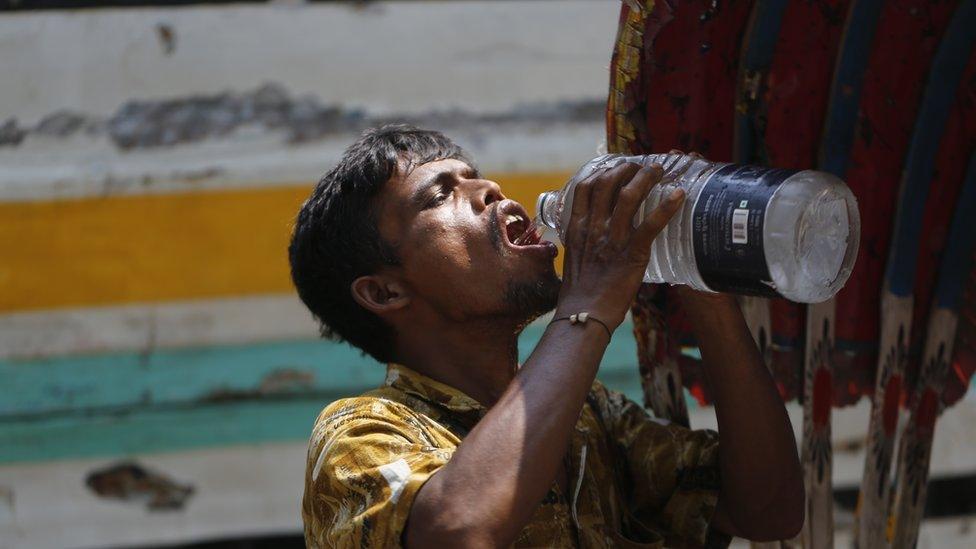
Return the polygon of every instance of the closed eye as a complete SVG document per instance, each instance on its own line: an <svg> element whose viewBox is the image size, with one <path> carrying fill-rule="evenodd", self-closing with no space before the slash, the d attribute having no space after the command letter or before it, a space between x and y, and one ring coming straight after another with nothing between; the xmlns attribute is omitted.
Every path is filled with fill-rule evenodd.
<svg viewBox="0 0 976 549"><path fill-rule="evenodd" d="M427 209L435 207L443 203L451 196L453 189L453 185L444 184L436 186L436 191L424 205L424 209Z"/></svg>

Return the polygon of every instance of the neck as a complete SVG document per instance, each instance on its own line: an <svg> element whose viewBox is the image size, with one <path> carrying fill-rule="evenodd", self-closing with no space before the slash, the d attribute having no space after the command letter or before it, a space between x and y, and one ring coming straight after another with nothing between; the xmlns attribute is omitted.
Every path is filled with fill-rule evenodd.
<svg viewBox="0 0 976 549"><path fill-rule="evenodd" d="M497 401L513 379L518 369L517 324L497 318L479 320L463 323L445 323L434 326L413 325L402 330L398 329L398 362L433 379L457 389L489 408Z"/></svg>

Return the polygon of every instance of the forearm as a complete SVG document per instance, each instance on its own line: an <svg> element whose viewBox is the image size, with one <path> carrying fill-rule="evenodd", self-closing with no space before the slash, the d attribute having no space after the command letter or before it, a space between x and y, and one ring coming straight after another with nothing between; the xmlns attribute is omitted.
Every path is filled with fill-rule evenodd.
<svg viewBox="0 0 976 549"><path fill-rule="evenodd" d="M408 524L407 541L410 546L425 546L435 542L442 545L452 540L464 545L510 545L528 521L554 481L573 428L608 342L607 332L593 322L575 326L565 322L557 322L549 326L540 342L503 395L464 440L448 464L430 479L418 494Z"/></svg>
<svg viewBox="0 0 976 549"><path fill-rule="evenodd" d="M695 329L710 390L714 397L720 440L720 465L722 476L720 506L736 526L752 531L757 525L778 535L802 524L803 502L803 482L791 423L773 380L762 360L736 302L731 296L707 296L689 293L683 294L685 308Z"/></svg>

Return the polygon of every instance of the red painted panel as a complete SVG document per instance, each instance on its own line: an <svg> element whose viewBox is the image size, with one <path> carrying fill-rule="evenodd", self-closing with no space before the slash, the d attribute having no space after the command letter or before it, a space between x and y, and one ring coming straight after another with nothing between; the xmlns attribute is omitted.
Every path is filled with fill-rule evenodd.
<svg viewBox="0 0 976 549"><path fill-rule="evenodd" d="M968 62L939 147L935 164L936 168L929 192L919 245L919 260L916 272L914 315L911 345L912 356L906 376L908 387L914 387L932 303L933 292L956 203L971 154L976 148L976 51L974 51ZM962 322L967 322L964 315Z"/></svg>
<svg viewBox="0 0 976 549"><path fill-rule="evenodd" d="M789 1L784 11L772 61L767 75L756 127L763 131L763 138L758 141L757 157L760 162L777 167L803 169L816 167L834 67L850 0L820 0L816 2ZM773 336L772 359L773 372L787 399L795 398L802 389L803 351L805 310L803 306L781 299L772 300L771 315Z"/></svg>
<svg viewBox="0 0 976 549"><path fill-rule="evenodd" d="M659 30L652 40L646 35L645 45L650 45L649 55L644 64L646 117L648 140L644 145L646 151L666 151L673 148L699 152L711 160L731 162L735 93L741 37L753 3L747 0L731 0L711 3L696 1L680 0L671 3L673 19ZM668 10L668 2L656 2L654 10Z"/></svg>
<svg viewBox="0 0 976 549"><path fill-rule="evenodd" d="M845 180L858 198L862 219L862 239L853 275L837 297L836 337L840 346L847 342L853 348L876 346L879 338L880 298L904 159L914 127L917 111L933 56L957 3L940 1L890 0L882 9L863 86L853 146ZM872 393L874 385L874 367L869 370L854 370L838 373L847 376L847 384L864 393Z"/></svg>
<svg viewBox="0 0 976 549"><path fill-rule="evenodd" d="M761 144L765 150L760 152L760 160L776 167L803 169L815 167L821 140L829 92L836 58L850 0L819 0L814 2L790 1L784 10L780 33L766 81L765 106L765 137Z"/></svg>

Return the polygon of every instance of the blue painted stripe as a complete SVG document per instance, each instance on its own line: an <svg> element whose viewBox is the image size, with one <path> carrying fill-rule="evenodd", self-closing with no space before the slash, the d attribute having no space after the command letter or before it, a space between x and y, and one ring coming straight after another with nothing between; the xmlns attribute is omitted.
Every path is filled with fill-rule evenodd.
<svg viewBox="0 0 976 549"><path fill-rule="evenodd" d="M106 398L119 398L128 403L132 395L152 389L149 401L124 406L64 410L60 412L0 417L0 463L129 455L247 444L305 440L319 411L334 399L354 395L381 384L385 369L343 345L324 342L296 342L189 351L173 351L148 374L149 380L140 379L130 363L117 356L100 365L99 358L65 359L58 366L59 376L75 368L77 376L62 382L61 387L74 387L75 405L86 399L89 405ZM252 387L268 363L312 368L320 373L314 392L270 394L244 393L239 398L193 399L200 391L220 387ZM624 392L630 398L640 403L642 395L636 363L636 345L629 322L618 329L603 359L598 377L610 388ZM526 359L546 326L537 323L526 330L521 341L521 359ZM21 364L26 370L40 370L30 378L37 381L50 371L50 360L43 364ZM112 378L110 368L120 368L126 375ZM114 386L110 391L99 393L94 389L103 385ZM4 396L21 398L4 386ZM180 364L179 357L187 358L191 364ZM696 402L685 392L690 407ZM248 380L235 379L242 372ZM314 363L328 360L328 366ZM127 392L125 384L135 383Z"/></svg>
<svg viewBox="0 0 976 549"><path fill-rule="evenodd" d="M0 463L105 457L125 457L140 454L166 452L248 444L300 441L308 438L314 421L321 409L336 397L316 399L278 400L215 404L185 408L151 409L125 413L90 416L79 414L32 421L0 422Z"/></svg>
<svg viewBox="0 0 976 549"><path fill-rule="evenodd" d="M957 89L976 38L976 0L964 0L956 10L933 60L905 163L898 208L885 278L888 291L897 296L904 297L913 294L921 226L937 153L949 114L953 105Z"/></svg>
<svg viewBox="0 0 976 549"><path fill-rule="evenodd" d="M140 454L172 452L208 448L287 442L299 442L307 439L317 414L333 400L358 393L370 387L363 387L358 390L312 398L263 399L252 401L215 403L187 406L155 407L116 413L76 414L0 423L0 463L28 462L103 457L123 458ZM610 388L623 392L630 398L640 403L641 390L636 369L601 371L599 378ZM693 408L695 400L685 391L686 400Z"/></svg>
<svg viewBox="0 0 976 549"><path fill-rule="evenodd" d="M882 5L882 0L855 0L850 7L829 96L829 105L819 163L821 169L842 178L845 176L854 138L855 125L860 102L863 79L872 48L873 41Z"/></svg>
<svg viewBox="0 0 976 549"><path fill-rule="evenodd" d="M935 293L936 306L956 311L960 305L964 284L972 266L974 253L976 253L976 230L973 226L973 216L976 212L976 151L970 158L961 194L957 201L945 251L940 266Z"/></svg>
<svg viewBox="0 0 976 549"><path fill-rule="evenodd" d="M736 108L736 138L735 148L736 154L735 163L749 163L753 161L756 150L756 129L754 123L755 109L753 103L742 98L746 78L753 77L761 80L756 101L760 100L762 96L761 89L766 77L766 73L772 61L781 26L782 18L787 4L787 0L759 0L754 6L753 19L749 36L746 37L739 77L740 101L745 101L748 108L745 113Z"/></svg>
<svg viewBox="0 0 976 549"><path fill-rule="evenodd" d="M71 356L28 361L0 361L0 419L81 412L108 411L266 396L299 396L353 390L379 383L383 376L383 368L350 346L323 341L310 340L226 346L161 350L148 354L126 353L86 356Z"/></svg>
<svg viewBox="0 0 976 549"><path fill-rule="evenodd" d="M308 398L318 395L349 394L381 383L384 368L348 345L316 340L159 350L149 354L125 353L52 358L40 360L0 360L0 421L12 421L34 417L76 413L113 413L133 409L266 398ZM636 377L636 346L629 321L617 330L603 360L603 373ZM526 328L520 339L521 360L527 358L544 331L545 325L537 322Z"/></svg>

